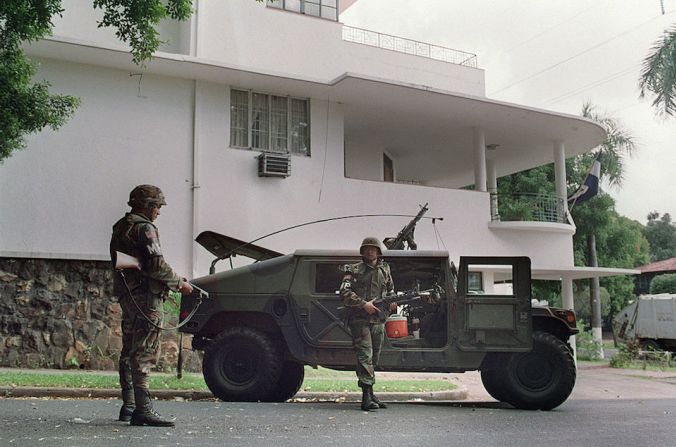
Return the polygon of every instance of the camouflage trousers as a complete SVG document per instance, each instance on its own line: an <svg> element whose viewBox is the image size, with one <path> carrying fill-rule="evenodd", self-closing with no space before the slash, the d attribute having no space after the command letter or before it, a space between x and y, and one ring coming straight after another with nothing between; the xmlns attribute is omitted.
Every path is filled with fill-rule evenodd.
<svg viewBox="0 0 676 447"><path fill-rule="evenodd" d="M149 371L155 366L159 353L160 329L152 325L140 314L139 310L128 295L120 297L119 301L122 308L122 348L119 365L120 371L120 384L123 392L132 389L133 387L148 390ZM163 296L152 294L146 295L134 295L134 299L145 315L156 324L160 325L162 321Z"/></svg>
<svg viewBox="0 0 676 447"><path fill-rule="evenodd" d="M384 339L384 323L374 323L357 319L350 319L348 323L351 333L353 346L357 359L356 374L358 378L358 383L360 387L364 385L373 386L375 383L375 368L378 363L382 346Z"/></svg>

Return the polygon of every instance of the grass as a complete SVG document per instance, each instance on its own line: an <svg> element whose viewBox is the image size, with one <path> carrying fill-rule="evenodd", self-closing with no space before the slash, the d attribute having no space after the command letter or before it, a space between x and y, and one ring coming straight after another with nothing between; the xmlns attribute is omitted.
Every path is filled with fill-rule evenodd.
<svg viewBox="0 0 676 447"><path fill-rule="evenodd" d="M66 371L16 371L2 370L0 374L0 386L11 387L45 387L115 389L119 387L117 374L96 372ZM355 372L345 371L336 371L323 368L313 369L306 366L305 371L306 377L300 390L318 392L330 392L361 391L357 386ZM387 380L381 379L376 383L375 391L410 392L447 391L457 388L456 385L444 380ZM187 373L179 380L174 375L158 373L153 373L150 377L150 389L163 389L209 391L201 374Z"/></svg>

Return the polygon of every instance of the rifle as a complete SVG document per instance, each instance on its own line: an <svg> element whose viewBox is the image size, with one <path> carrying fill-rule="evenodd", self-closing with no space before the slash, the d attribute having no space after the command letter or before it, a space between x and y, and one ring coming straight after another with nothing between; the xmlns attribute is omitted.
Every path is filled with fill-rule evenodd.
<svg viewBox="0 0 676 447"><path fill-rule="evenodd" d="M381 318L386 318L389 314L389 308L390 304L395 303L402 305L409 304L421 299L423 297L429 297L435 289L426 290L422 291L414 289L409 291L401 292L388 295L381 298L378 298L373 301L374 306L378 309L378 316ZM345 306L341 306L336 309L339 310L345 309Z"/></svg>
<svg viewBox="0 0 676 447"><path fill-rule="evenodd" d="M417 250L417 245L414 240L414 233L417 222L419 221L428 210L427 203L425 203L417 214L398 234L395 238L385 238L383 242L387 249L396 250L404 250L404 242L406 242L409 249L413 250Z"/></svg>

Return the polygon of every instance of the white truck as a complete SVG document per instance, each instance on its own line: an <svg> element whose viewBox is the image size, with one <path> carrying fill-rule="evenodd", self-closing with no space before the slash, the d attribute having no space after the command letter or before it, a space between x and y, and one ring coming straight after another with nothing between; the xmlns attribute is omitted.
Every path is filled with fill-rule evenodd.
<svg viewBox="0 0 676 447"><path fill-rule="evenodd" d="M665 350L676 351L676 294L665 294L642 295L617 314L613 321L613 332L615 339L615 343L637 342L641 350Z"/></svg>

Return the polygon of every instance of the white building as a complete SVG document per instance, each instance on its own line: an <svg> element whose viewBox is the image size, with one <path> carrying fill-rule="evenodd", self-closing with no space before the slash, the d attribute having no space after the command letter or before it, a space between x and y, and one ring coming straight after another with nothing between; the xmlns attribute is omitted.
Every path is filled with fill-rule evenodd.
<svg viewBox="0 0 676 447"><path fill-rule="evenodd" d="M99 11L91 9L91 2L64 0L65 16L55 21L54 36L31 46L27 52L41 64L39 77L49 80L55 92L79 96L83 102L72 120L57 132L45 131L28 139L28 148L0 164L0 256L21 258L107 260L111 225L125 212L129 190L139 183L157 184L165 191L168 203L158 221L165 255L176 270L192 277L206 275L212 256L192 240L201 232L208 229L246 241L306 221L356 214L416 214L419 205L429 201L429 216L443 217L443 221L420 223L415 235L420 248L447 249L455 260L462 255L526 255L532 258L534 278L563 280L564 303L572 305L572 279L621 273L618 269L574 268L572 240L575 228L565 215L565 158L589 151L603 140L604 132L598 125L581 118L485 98L484 75L471 54L343 26L337 19L342 0L280 0L274 4L243 0L196 1L196 12L188 23L163 23L161 35L169 41L144 69L137 68L111 30L95 27ZM500 222L490 194L498 177L554 161L557 175L553 212L544 222ZM394 236L409 218L380 218L342 220L303 227L260 241L260 245L285 253L300 248L354 248L365 235ZM262 152L290 153L290 170L288 177L259 176L258 157ZM484 272L484 288L491 288L493 272ZM458 189L473 184L475 191Z"/></svg>

